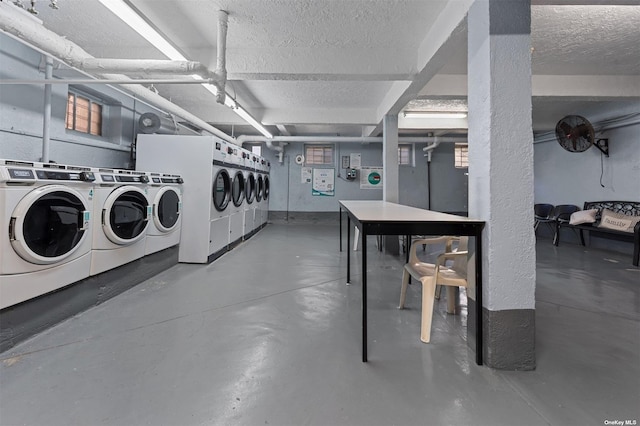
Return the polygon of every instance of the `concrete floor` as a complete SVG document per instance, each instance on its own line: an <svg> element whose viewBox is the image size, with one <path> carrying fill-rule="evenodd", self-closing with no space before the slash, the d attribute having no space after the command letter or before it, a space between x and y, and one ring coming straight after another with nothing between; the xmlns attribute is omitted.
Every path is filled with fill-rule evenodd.
<svg viewBox="0 0 640 426"><path fill-rule="evenodd" d="M336 224L273 224L209 266L180 264L134 288L19 345L0 355L0 425L549 425L607 425L606 421L640 419L640 269L631 266L630 255L584 249L571 244L555 248L548 239L538 241L537 330L537 370L526 372L499 371L476 365L465 343L465 312L458 316L446 315L444 298L436 306L431 344L419 341L420 294L417 286L410 287L406 310L397 310L402 259L374 251L374 238L370 238L369 363L361 363L359 253L353 258L353 284L346 287L346 253L339 253Z"/></svg>

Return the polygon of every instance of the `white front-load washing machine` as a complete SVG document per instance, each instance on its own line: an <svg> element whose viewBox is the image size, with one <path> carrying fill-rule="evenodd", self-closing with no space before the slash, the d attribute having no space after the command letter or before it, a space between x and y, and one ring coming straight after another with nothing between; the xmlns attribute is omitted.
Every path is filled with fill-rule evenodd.
<svg viewBox="0 0 640 426"><path fill-rule="evenodd" d="M260 229L266 225L268 218L268 200L270 188L269 176L270 164L267 160L261 157L258 162L257 166L257 193L256 197L258 202L256 210L255 228Z"/></svg>
<svg viewBox="0 0 640 426"><path fill-rule="evenodd" d="M242 241L243 233L244 209L245 189L244 162L246 155L241 147L233 147L233 151L229 158L231 179L231 202L229 206L230 210L229 221L229 248L232 248Z"/></svg>
<svg viewBox="0 0 640 426"><path fill-rule="evenodd" d="M92 253L91 246L92 217L94 189L94 175L89 167L83 167L9 160L0 160L0 225L2 229L0 243L0 310L61 288L89 277Z"/></svg>
<svg viewBox="0 0 640 426"><path fill-rule="evenodd" d="M262 174L263 181L263 185L261 207L261 227L265 227L268 221L269 206L270 184L270 162L263 158L261 161L263 176Z"/></svg>
<svg viewBox="0 0 640 426"><path fill-rule="evenodd" d="M152 218L149 222L146 238L145 249L145 256L179 244L180 240L181 223L182 197L183 192L182 188L183 180L180 175L148 172L149 189L148 196L152 204Z"/></svg>
<svg viewBox="0 0 640 426"><path fill-rule="evenodd" d="M95 181L94 208L96 219L93 234L91 267L90 274L95 275L115 268L145 256L145 249L147 229L152 215L152 206L148 196L148 177L145 172L100 168L94 168Z"/></svg>
<svg viewBox="0 0 640 426"><path fill-rule="evenodd" d="M229 160L233 153L233 147L225 141L219 141L216 145L213 151L212 172L212 177L213 181L211 201L212 205L210 219L210 240L208 261L210 262L218 258L228 250L229 244L230 219L232 200L232 165Z"/></svg>
<svg viewBox="0 0 640 426"><path fill-rule="evenodd" d="M249 239L255 232L255 223L256 199L257 188L256 169L256 164L257 158L254 153L249 152L249 156L245 160L245 201L243 227L243 239Z"/></svg>

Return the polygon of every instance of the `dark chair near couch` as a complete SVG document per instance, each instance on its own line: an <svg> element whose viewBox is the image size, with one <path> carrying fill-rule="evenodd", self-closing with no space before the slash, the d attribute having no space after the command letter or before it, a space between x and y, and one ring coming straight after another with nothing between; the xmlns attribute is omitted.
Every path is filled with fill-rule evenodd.
<svg viewBox="0 0 640 426"><path fill-rule="evenodd" d="M534 232L536 231L541 223L547 224L554 233L555 231L554 223L555 219L552 214L555 207L551 204L547 204L541 203L539 204L534 204L534 220L535 218L534 227Z"/></svg>
<svg viewBox="0 0 640 426"><path fill-rule="evenodd" d="M575 205L564 204L562 205L557 205L554 209L553 215L554 221L556 225L556 230L554 234L553 244L557 246L559 241L559 231L558 224L568 224L570 220L572 214L580 210L580 208Z"/></svg>

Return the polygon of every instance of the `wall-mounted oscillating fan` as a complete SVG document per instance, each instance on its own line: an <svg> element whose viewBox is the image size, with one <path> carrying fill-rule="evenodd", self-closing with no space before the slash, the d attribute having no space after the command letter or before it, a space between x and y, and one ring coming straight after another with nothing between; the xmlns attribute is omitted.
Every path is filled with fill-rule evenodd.
<svg viewBox="0 0 640 426"><path fill-rule="evenodd" d="M570 115L563 118L557 123L555 132L559 144L566 150L572 152L582 152L587 150L594 144L595 136L594 128L586 118L576 115Z"/></svg>
<svg viewBox="0 0 640 426"><path fill-rule="evenodd" d="M563 118L557 123L555 131L558 142L564 149L570 152L584 152L592 146L596 146L605 156L609 157L609 152L608 139L595 139L595 132L593 127L587 119L578 115L568 115Z"/></svg>

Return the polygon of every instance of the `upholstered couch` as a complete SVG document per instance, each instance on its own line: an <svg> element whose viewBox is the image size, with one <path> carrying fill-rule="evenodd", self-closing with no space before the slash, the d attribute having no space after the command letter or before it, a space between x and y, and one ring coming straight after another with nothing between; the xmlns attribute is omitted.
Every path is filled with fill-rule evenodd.
<svg viewBox="0 0 640 426"><path fill-rule="evenodd" d="M557 247L560 239L560 229L565 228L571 228L579 232L582 245L585 246L584 231L603 237L617 240L634 242L632 264L639 267L640 255L640 210L640 202L620 201L590 201L585 203L582 211L574 213L575 217L560 217L556 218L556 234L553 242ZM593 219L593 223L588 223Z"/></svg>

